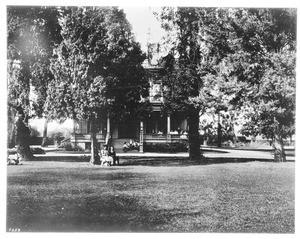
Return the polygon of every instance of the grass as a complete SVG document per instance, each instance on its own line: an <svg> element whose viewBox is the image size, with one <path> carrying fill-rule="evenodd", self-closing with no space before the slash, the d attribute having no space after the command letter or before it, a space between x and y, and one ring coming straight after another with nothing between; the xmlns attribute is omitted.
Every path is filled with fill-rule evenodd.
<svg viewBox="0 0 300 239"><path fill-rule="evenodd" d="M8 166L7 205L7 228L19 228L23 232L234 232L267 233L294 233L295 207L294 193L295 187L294 162L281 163L263 162L229 163L204 165L188 164L179 164L179 158L162 163L150 165L127 163L123 160L123 166L109 167L92 166L85 162L33 161L17 166Z"/></svg>

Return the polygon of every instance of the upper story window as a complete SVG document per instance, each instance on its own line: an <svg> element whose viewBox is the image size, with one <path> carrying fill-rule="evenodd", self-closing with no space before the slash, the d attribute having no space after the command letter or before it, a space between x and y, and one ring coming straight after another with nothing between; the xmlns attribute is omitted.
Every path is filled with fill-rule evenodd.
<svg viewBox="0 0 300 239"><path fill-rule="evenodd" d="M150 98L150 102L158 102L156 101L162 102L163 100L163 95L161 82L156 82L150 81L150 87L149 91L150 90L149 94Z"/></svg>

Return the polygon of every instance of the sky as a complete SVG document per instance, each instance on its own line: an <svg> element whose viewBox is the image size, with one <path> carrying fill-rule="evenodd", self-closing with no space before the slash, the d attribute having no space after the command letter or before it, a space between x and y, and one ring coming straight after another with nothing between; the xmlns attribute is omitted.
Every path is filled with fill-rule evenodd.
<svg viewBox="0 0 300 239"><path fill-rule="evenodd" d="M162 36L164 35L165 31L160 27L160 23L159 22L155 17L152 12L160 9L159 7L155 7L139 6L135 7L129 6L120 6L124 11L128 20L131 24L133 29L132 29L137 41L141 43L142 50L146 52L146 47L147 41L152 42L150 43L159 42Z"/></svg>

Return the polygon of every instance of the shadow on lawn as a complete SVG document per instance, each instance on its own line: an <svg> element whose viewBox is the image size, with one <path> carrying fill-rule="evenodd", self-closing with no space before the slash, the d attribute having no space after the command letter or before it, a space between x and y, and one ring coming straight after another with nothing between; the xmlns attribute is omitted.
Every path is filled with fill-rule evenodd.
<svg viewBox="0 0 300 239"><path fill-rule="evenodd" d="M89 162L90 158L90 156L83 155L73 156L66 156L62 155L56 156L46 156L40 157L37 155L35 155L35 159L29 161L49 161L66 162Z"/></svg>
<svg viewBox="0 0 300 239"><path fill-rule="evenodd" d="M219 157L217 158L205 158L202 160L191 160L187 158L158 158L136 159L125 159L121 161L121 165L124 166L183 166L202 165L216 164L233 163L243 163L256 161L265 162L272 162L274 161L268 159L246 158L248 159L242 158L231 158Z"/></svg>
<svg viewBox="0 0 300 239"><path fill-rule="evenodd" d="M30 198L17 203L16 200L9 201L7 209L7 224L8 228L12 227L16 227L20 228L22 232L150 232L161 231L161 227L166 226L172 217L172 211L168 210L154 210L139 201L139 199L133 196L121 195L110 195L89 196L81 197L75 200L71 198L55 199L51 201L42 200L36 201Z"/></svg>
<svg viewBox="0 0 300 239"><path fill-rule="evenodd" d="M256 161L263 162L275 162L269 159L249 158L239 158L217 157L211 158L203 156L205 157L200 160L191 160L185 157L179 158L163 157L159 158L157 157L153 158L149 157L147 158L143 158L136 156L120 157L120 166L177 166L181 166L204 165L214 164L235 163L244 163ZM48 157L37 157L32 161L36 161L71 162L89 162L91 156L50 156ZM287 160L287 162L295 162L295 160Z"/></svg>

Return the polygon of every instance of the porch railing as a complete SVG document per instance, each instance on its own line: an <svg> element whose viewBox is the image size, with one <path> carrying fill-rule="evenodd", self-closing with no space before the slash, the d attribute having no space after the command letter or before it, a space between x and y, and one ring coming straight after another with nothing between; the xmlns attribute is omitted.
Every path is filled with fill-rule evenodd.
<svg viewBox="0 0 300 239"><path fill-rule="evenodd" d="M165 134L147 134L143 137L146 139L167 139L167 135Z"/></svg>
<svg viewBox="0 0 300 239"><path fill-rule="evenodd" d="M144 138L147 139L167 139L167 137L168 139L167 134L148 134L144 135ZM183 134L170 134L171 137L169 138L173 139L188 139L188 136Z"/></svg>
<svg viewBox="0 0 300 239"><path fill-rule="evenodd" d="M71 136L71 140L75 140L75 136L76 136L76 140L89 141L90 141L91 137L90 134L72 134ZM96 136L97 140L101 140L105 139L104 135L102 134L97 134Z"/></svg>

